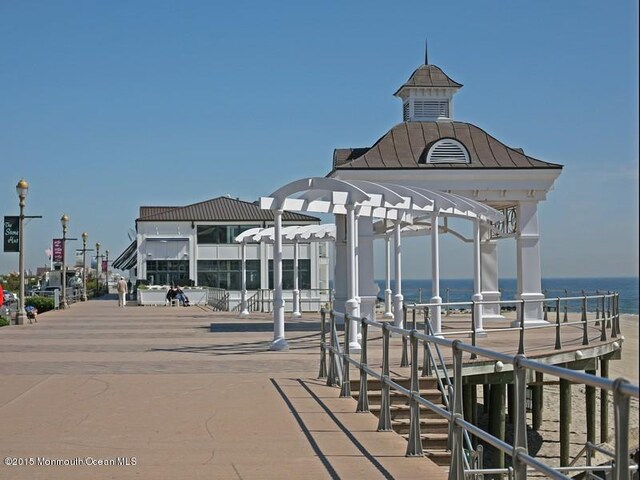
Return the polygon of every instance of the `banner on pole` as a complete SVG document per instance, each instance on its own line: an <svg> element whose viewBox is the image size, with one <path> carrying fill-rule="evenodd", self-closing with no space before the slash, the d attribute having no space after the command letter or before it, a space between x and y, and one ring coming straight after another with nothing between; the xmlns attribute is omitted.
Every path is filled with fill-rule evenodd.
<svg viewBox="0 0 640 480"><path fill-rule="evenodd" d="M4 216L4 252L19 252L19 238L20 234L19 223L19 216Z"/></svg>
<svg viewBox="0 0 640 480"><path fill-rule="evenodd" d="M101 269L104 273L105 272L107 271L107 262L106 260L102 260L102 265Z"/></svg>
<svg viewBox="0 0 640 480"><path fill-rule="evenodd" d="M64 258L64 244L63 239L57 238L59 239L53 239L53 262L63 262Z"/></svg>
<svg viewBox="0 0 640 480"><path fill-rule="evenodd" d="M83 259L84 259L82 250L78 251L77 249L75 256L75 266L78 267L84 267Z"/></svg>

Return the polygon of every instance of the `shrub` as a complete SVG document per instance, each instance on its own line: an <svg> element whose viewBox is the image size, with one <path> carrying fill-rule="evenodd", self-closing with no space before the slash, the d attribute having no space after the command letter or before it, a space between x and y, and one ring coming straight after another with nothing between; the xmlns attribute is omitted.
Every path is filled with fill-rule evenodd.
<svg viewBox="0 0 640 480"><path fill-rule="evenodd" d="M9 323L8 319L4 318L5 317L0 317L0 327L7 326L9 325Z"/></svg>
<svg viewBox="0 0 640 480"><path fill-rule="evenodd" d="M37 309L39 314L54 309L54 299L50 297L33 296L25 298L25 306L32 306Z"/></svg>

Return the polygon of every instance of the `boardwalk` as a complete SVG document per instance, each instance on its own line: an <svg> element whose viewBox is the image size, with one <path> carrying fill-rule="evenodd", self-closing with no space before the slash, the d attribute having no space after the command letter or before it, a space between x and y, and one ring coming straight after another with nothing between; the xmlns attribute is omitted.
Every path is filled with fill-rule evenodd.
<svg viewBox="0 0 640 480"><path fill-rule="evenodd" d="M287 332L290 352L266 352L271 336L270 329L257 325L249 329L233 315L216 314L200 308L142 307L118 308L115 298L75 304L70 309L41 315L38 324L0 328L0 449L4 456L28 463L66 461L85 465L54 466L0 466L0 479L35 479L148 478L152 479L369 478L446 478L445 472L424 458L405 458L406 441L394 433L376 433L377 420L370 414L355 414L355 400L338 398L337 391L316 380L318 365L317 317L308 329L303 321ZM131 464L116 466L87 465L104 461ZM210 331L210 323L220 324L215 334Z"/></svg>

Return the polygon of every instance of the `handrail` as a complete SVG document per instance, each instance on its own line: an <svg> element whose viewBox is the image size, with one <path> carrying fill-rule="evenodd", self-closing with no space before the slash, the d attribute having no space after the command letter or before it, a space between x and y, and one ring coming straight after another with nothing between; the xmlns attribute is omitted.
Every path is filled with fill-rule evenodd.
<svg viewBox="0 0 640 480"><path fill-rule="evenodd" d="M337 340L325 347L331 357L342 358L345 371L343 379L348 379L348 365L353 365L382 383L383 393L379 430L383 430L388 419L388 389L391 388L410 398L411 405L422 405L449 421L452 459L449 479L462 479L465 475L464 435L465 431L492 445L512 458L514 479L526 479L528 467L555 479L569 479L562 472L567 470L548 466L527 453L526 418L526 373L529 369L534 372L546 373L574 383L579 383L613 392L613 400L616 418L616 432L615 459L612 470L616 479L629 478L630 464L628 456L630 398L640 398L640 389L623 378L611 380L528 359L523 353L511 355L464 343L459 339L452 340L419 332L415 329L409 330L365 318L354 318L333 310L329 312L332 319L332 340L337 338L334 321L336 315L345 318L345 335L348 335L350 321L359 321L363 328L362 345L364 351L369 337L363 334L370 327L380 329L383 335L383 360L381 373L377 373L367 365L351 357L348 348L348 338L345 339L345 350L341 353ZM464 352L512 366L515 380L515 420L513 446L482 430L465 420L462 405L462 356ZM420 395L419 388L414 386L413 378L417 373L418 357L417 340L452 349L453 358L453 408L449 412ZM412 389L406 389L389 378L389 336L391 332L409 339L412 345ZM412 413L410 423L410 441L408 445L407 455L414 455L415 443L411 441L417 431L419 436L419 410L415 408L416 414Z"/></svg>
<svg viewBox="0 0 640 480"><path fill-rule="evenodd" d="M561 328L580 326L582 330L582 345L590 345L589 325L600 327L600 341L607 341L607 329L610 329L609 338L616 338L621 334L619 304L619 294L610 292L606 294L594 295L586 295L579 297L560 297L552 298L488 301L474 301L439 303L417 303L405 305L404 309L428 309L432 307L448 308L452 306L463 307L470 307L471 314L471 324L469 329L442 332L438 332L438 335L446 336L470 334L474 336L476 325L476 321L473 314L476 310L476 306L491 305L515 305L518 312L518 327L485 327L484 332L489 333L519 331L520 335L519 344L520 344L519 353L524 353L524 338L526 330L551 328L555 328L555 336L554 349L559 351L562 347ZM553 303L553 311L555 311L555 321L544 324L528 325L525 315L526 306L530 304L540 304L544 307L549 303ZM569 322L566 305L570 301L579 301L581 305L579 320ZM588 312L588 301L594 299L597 307L594 319L589 317L589 313L593 317L593 312ZM564 305L564 316L561 324L560 313L562 301ZM549 308L543 308L544 314L547 319Z"/></svg>

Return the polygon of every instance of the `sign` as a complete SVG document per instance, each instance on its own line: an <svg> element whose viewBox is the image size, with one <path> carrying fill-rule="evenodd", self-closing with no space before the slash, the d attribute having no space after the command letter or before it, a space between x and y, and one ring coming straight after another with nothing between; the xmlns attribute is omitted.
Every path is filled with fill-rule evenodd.
<svg viewBox="0 0 640 480"><path fill-rule="evenodd" d="M84 266L83 259L84 261L83 251L81 250L76 250L75 259L75 266L78 267L84 267Z"/></svg>
<svg viewBox="0 0 640 480"><path fill-rule="evenodd" d="M107 262L106 260L102 260L102 264L101 271L106 272L108 267L107 266Z"/></svg>
<svg viewBox="0 0 640 480"><path fill-rule="evenodd" d="M53 239L53 262L63 262L64 258L64 244L63 239L57 238L59 239Z"/></svg>
<svg viewBox="0 0 640 480"><path fill-rule="evenodd" d="M15 216L5 216L4 219L3 229L4 233L4 252L19 252L19 238L20 234L19 223L19 217Z"/></svg>

